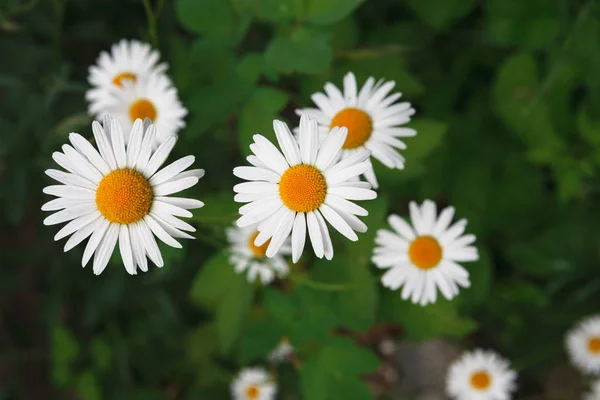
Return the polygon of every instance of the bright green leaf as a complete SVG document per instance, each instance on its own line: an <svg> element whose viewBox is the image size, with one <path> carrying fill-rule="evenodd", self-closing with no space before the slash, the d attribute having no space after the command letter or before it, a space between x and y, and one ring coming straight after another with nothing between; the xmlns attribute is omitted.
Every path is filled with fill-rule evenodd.
<svg viewBox="0 0 600 400"><path fill-rule="evenodd" d="M205 307L214 307L230 289L230 284L232 280L238 281L239 276L234 271L233 266L229 263L228 256L225 252L219 252L205 262L194 279L190 293L190 297L195 303Z"/></svg>
<svg viewBox="0 0 600 400"><path fill-rule="evenodd" d="M278 118L279 112L284 108L288 101L288 97L285 92L275 89L267 87L260 87L254 91L240 112L238 124L238 130L240 149L243 154L247 155L251 154L249 147L253 141L253 135L258 133L274 141L275 137L273 130L273 120Z"/></svg>
<svg viewBox="0 0 600 400"><path fill-rule="evenodd" d="M349 15L364 0L330 0L326 1L316 0L307 0L307 10L305 18L308 22L319 25L330 25L339 21Z"/></svg>
<svg viewBox="0 0 600 400"><path fill-rule="evenodd" d="M219 36L229 36L235 29L236 20L228 1L216 0L177 0L176 5L176 10L178 19L182 26L190 31L195 33Z"/></svg>
<svg viewBox="0 0 600 400"><path fill-rule="evenodd" d="M278 24L295 20L299 18L302 13L304 6L304 0L261 0L255 3L257 7L257 17L261 19L273 22Z"/></svg>
<svg viewBox="0 0 600 400"><path fill-rule="evenodd" d="M271 74L280 72L285 73L299 72L302 73L313 74L322 72L328 68L333 58L333 54L332 49L329 43L329 35L321 31L308 27L300 26L292 31L290 35L285 35L281 34L274 37L265 50L265 70Z"/></svg>
<svg viewBox="0 0 600 400"><path fill-rule="evenodd" d="M221 298L216 308L215 318L216 330L221 350L224 353L228 353L239 335L245 318L251 304L253 296L253 287L247 280L246 276L237 274L229 280L224 281L227 286L227 290Z"/></svg>

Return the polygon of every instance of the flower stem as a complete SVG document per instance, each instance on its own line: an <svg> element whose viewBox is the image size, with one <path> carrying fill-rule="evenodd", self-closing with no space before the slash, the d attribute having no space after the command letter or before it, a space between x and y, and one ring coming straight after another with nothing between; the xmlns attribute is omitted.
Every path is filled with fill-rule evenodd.
<svg viewBox="0 0 600 400"><path fill-rule="evenodd" d="M158 49L158 40L156 15L150 3L150 0L143 0L143 4L146 12L148 24L148 29L151 41L154 47Z"/></svg>
<svg viewBox="0 0 600 400"><path fill-rule="evenodd" d="M314 281L304 276L298 275L290 275L291 280L316 290L327 291L346 291L352 289L352 285L348 283L327 283Z"/></svg>

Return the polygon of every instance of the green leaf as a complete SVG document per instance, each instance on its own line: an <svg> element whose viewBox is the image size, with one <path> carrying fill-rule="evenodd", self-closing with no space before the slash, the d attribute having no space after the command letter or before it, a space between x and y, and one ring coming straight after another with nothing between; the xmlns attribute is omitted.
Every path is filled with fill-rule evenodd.
<svg viewBox="0 0 600 400"><path fill-rule="evenodd" d="M99 385L97 380L94 374L90 371L86 371L78 376L75 386L75 390L82 400L98 400L102 398Z"/></svg>
<svg viewBox="0 0 600 400"><path fill-rule="evenodd" d="M264 360L267 356L280 342L287 333L283 326L263 311L263 312L251 318L243 332L240 342L238 356L240 364L248 364L256 360Z"/></svg>
<svg viewBox="0 0 600 400"><path fill-rule="evenodd" d="M238 132L240 151L245 155L251 154L249 147L253 140L253 135L258 133L266 137L276 144L273 128L273 120L278 118L279 112L284 108L288 101L288 97L285 92L275 89L267 87L260 87L254 91L240 112L238 124Z"/></svg>
<svg viewBox="0 0 600 400"><path fill-rule="evenodd" d="M316 354L308 358L301 373L300 380L303 398L314 400L334 400L351 399L362 400L372 399L372 395L365 384L360 379L360 375L368 373L378 369L379 361L375 355L367 349L359 348L348 338L337 338L329 343Z"/></svg>
<svg viewBox="0 0 600 400"><path fill-rule="evenodd" d="M72 372L71 369L72 363L78 355L80 350L79 345L75 338L65 326L56 324L52 327L51 334L52 367L51 372L54 384L58 387L63 387L67 384L71 377Z"/></svg>
<svg viewBox="0 0 600 400"><path fill-rule="evenodd" d="M237 281L239 277L234 271L233 266L229 263L228 256L225 252L218 252L204 263L194 279L190 293L191 300L195 303L204 307L214 307L230 289L230 284L232 280Z"/></svg>
<svg viewBox="0 0 600 400"><path fill-rule="evenodd" d="M301 16L304 6L304 0L262 0L257 2L257 17L261 19L279 24L295 20Z"/></svg>
<svg viewBox="0 0 600 400"><path fill-rule="evenodd" d="M225 354L229 352L240 333L244 320L252 302L253 294L253 288L247 280L245 275L236 275L226 282L227 286L227 291L220 300L216 308L215 321L217 334L221 351Z"/></svg>
<svg viewBox="0 0 600 400"><path fill-rule="evenodd" d="M331 46L329 42L329 35L323 32L310 27L300 26L292 31L289 35L281 34L274 37L267 47L264 54L265 58L265 66L266 72L270 74L279 73L288 73L297 72L310 74L314 74L322 72L328 68L331 63L333 58L333 54Z"/></svg>
<svg viewBox="0 0 600 400"><path fill-rule="evenodd" d="M416 341L421 341L440 337L459 338L466 336L476 328L476 324L472 319L459 316L457 309L457 303L438 298L437 302L426 306L415 304L408 300L402 300L399 293L386 291L383 296L384 300L381 302L386 304L386 310L392 320L401 325L402 329L408 339Z"/></svg>
<svg viewBox="0 0 600 400"><path fill-rule="evenodd" d="M316 0L307 0L307 11L305 16L305 20L311 23L319 25L330 25L339 21L351 14L354 9L360 4L362 0L330 0L326 1Z"/></svg>
<svg viewBox="0 0 600 400"><path fill-rule="evenodd" d="M203 212L195 213L191 220L218 226L222 231L224 226L230 226L239 216L239 212L240 203L236 203L231 192L227 191L228 192L222 192L204 195L201 200L206 204L202 209Z"/></svg>
<svg viewBox="0 0 600 400"><path fill-rule="evenodd" d="M460 294L456 300L460 306L460 310L469 313L478 309L488 299L492 285L492 261L487 251L478 245L480 259L476 262L472 262L464 265L469 272L469 278L472 285L468 288L461 288Z"/></svg>
<svg viewBox="0 0 600 400"><path fill-rule="evenodd" d="M455 22L464 17L473 10L478 0L408 0L407 2L412 11L417 14L419 18L429 26L435 29L441 30L449 28Z"/></svg>
<svg viewBox="0 0 600 400"><path fill-rule="evenodd" d="M190 331L187 337L187 351L186 353L189 360L196 366L204 366L211 356L216 352L217 346L217 333L214 324L204 323L202 325Z"/></svg>
<svg viewBox="0 0 600 400"><path fill-rule="evenodd" d="M529 156L532 161L545 164L553 162L557 156L563 152L564 144L553 128L539 85L537 67L535 61L530 54L517 54L507 59L499 69L493 91L494 105L497 113L502 119L530 149Z"/></svg>
<svg viewBox="0 0 600 400"><path fill-rule="evenodd" d="M234 13L227 1L217 0L177 0L176 5L176 12L178 20L183 27L194 33L219 36L228 36L234 31L236 22Z"/></svg>
<svg viewBox="0 0 600 400"><path fill-rule="evenodd" d="M112 361L112 348L107 341L102 338L96 338L92 340L90 349L93 362L95 367L99 371L106 371L110 365Z"/></svg>

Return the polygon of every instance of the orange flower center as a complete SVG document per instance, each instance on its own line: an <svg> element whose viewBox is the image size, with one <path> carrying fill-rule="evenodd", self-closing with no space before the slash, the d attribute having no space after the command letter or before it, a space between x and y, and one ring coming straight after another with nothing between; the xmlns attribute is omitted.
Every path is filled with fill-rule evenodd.
<svg viewBox="0 0 600 400"><path fill-rule="evenodd" d="M257 232L250 236L249 241L249 246L255 257L260 258L264 258L266 254L267 249L271 239L267 240L264 244L260 246L255 246L254 242L256 238L259 234L258 230Z"/></svg>
<svg viewBox="0 0 600 400"><path fill-rule="evenodd" d="M593 337L589 339L588 343L588 347L590 352L596 355L600 355L600 337Z"/></svg>
<svg viewBox="0 0 600 400"><path fill-rule="evenodd" d="M157 111L154 105L147 99L143 98L137 100L130 105L129 112L130 118L133 123L138 118L143 120L148 117L152 121L156 120Z"/></svg>
<svg viewBox="0 0 600 400"><path fill-rule="evenodd" d="M123 85L123 80L130 80L135 82L137 78L135 74L128 72L124 72L120 74L119 74L113 78L113 84L117 86L122 87Z"/></svg>
<svg viewBox="0 0 600 400"><path fill-rule="evenodd" d="M300 164L292 167L285 171L280 179L279 186L279 194L282 201L289 209L298 212L309 212L315 210L324 202L327 192L327 184L324 176L318 169L312 166L304 164Z"/></svg>
<svg viewBox="0 0 600 400"><path fill-rule="evenodd" d="M348 128L348 134L345 142L343 148L349 149L358 147L364 144L369 138L372 132L372 121L369 115L365 112L356 108L345 108L338 112L333 118L330 125L330 129L336 126Z"/></svg>
<svg viewBox="0 0 600 400"><path fill-rule="evenodd" d="M488 372L482 370L475 373L471 376L471 385L476 389L482 391L488 389L491 383L491 377Z"/></svg>
<svg viewBox="0 0 600 400"><path fill-rule="evenodd" d="M153 196L152 188L146 179L137 171L130 169L119 169L111 172L101 180L96 191L96 203L99 211L107 220L113 223L126 224L130 224L143 218L149 211L152 204Z"/></svg>
<svg viewBox="0 0 600 400"><path fill-rule="evenodd" d="M251 385L246 388L245 394L248 399L258 399L258 398L260 394L260 390L258 386L254 385Z"/></svg>
<svg viewBox="0 0 600 400"><path fill-rule="evenodd" d="M439 263L442 257L442 249L438 241L434 237L428 236L420 236L413 240L408 249L409 258L413 264L422 269L427 270L436 267Z"/></svg>

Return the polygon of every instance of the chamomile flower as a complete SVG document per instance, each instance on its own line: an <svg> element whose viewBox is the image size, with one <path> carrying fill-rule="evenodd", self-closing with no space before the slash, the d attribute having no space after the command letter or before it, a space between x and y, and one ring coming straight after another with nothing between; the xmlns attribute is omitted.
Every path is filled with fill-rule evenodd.
<svg viewBox="0 0 600 400"><path fill-rule="evenodd" d="M183 157L160 170L176 142L175 136L168 139L155 151L151 150L157 134L155 125L137 120L133 125L129 144L125 145L123 132L117 120L106 117L101 125L94 120L92 128L98 150L79 134L71 132L69 139L72 145L66 144L62 146L63 152L54 152L53 158L65 171L53 169L47 170L46 174L62 184L45 187L43 192L58 197L41 206L43 211L57 211L44 220L44 225L53 225L70 221L54 236L57 241L70 235L63 250L68 251L90 236L81 259L84 267L94 255L93 268L94 274L100 274L107 265L117 241L125 268L129 274L136 275L138 266L144 272L148 270L147 256L157 266L162 267L164 263L153 234L166 244L181 249L181 244L173 238L194 238L184 231L196 231L193 227L177 217L191 217L192 213L188 210L202 207L203 203L199 200L169 196L195 185L204 174L204 170L186 170L196 159L192 156Z"/></svg>
<svg viewBox="0 0 600 400"><path fill-rule="evenodd" d="M585 394L583 398L583 400L600 400L600 380L596 380L592 385L591 387L591 391Z"/></svg>
<svg viewBox="0 0 600 400"><path fill-rule="evenodd" d="M600 374L600 315L596 315L585 319L581 321L570 331L566 334L566 345L568 353L572 363L583 372L593 374Z"/></svg>
<svg viewBox="0 0 600 400"><path fill-rule="evenodd" d="M289 267L282 255L289 254L291 250L288 243L283 245L278 254L271 258L266 258L266 252L269 241L260 246L254 245L254 240L258 236L258 232L254 226L241 228L237 227L227 228L226 233L230 246L230 253L229 260L238 274L247 271L248 282L254 282L258 277L263 284L267 284L273 281L275 277L282 278L286 276L289 271Z"/></svg>
<svg viewBox="0 0 600 400"><path fill-rule="evenodd" d="M323 143L319 143L317 121L303 115L300 120L299 137L297 141L283 122L275 120L273 126L281 151L266 138L257 134L249 148L255 154L246 158L252 166L236 167L233 172L236 176L249 181L235 185L235 201L247 203L238 210L242 216L237 220L237 226L244 227L257 224L258 235L254 241L254 246L262 246L270 240L265 255L270 258L274 257L291 233L292 258L295 263L302 254L307 231L316 257L331 259L334 253L326 220L343 235L353 241L359 240L355 232L365 232L368 228L356 215L368 215L367 210L349 201L374 199L376 195L367 182L359 182L352 180L369 168L368 159L370 152L364 149L339 162L339 156L348 131L344 128L334 128Z"/></svg>
<svg viewBox="0 0 600 400"><path fill-rule="evenodd" d="M389 270L382 276L382 285L396 291L403 285L402 299L411 298L412 302L424 305L435 302L437 298L437 288L447 299L451 299L459 293L458 286L470 287L469 274L458 262L478 261L479 257L477 249L471 245L476 239L474 235L463 235L468 221L463 219L451 225L454 214L454 207L445 208L437 217L435 202L426 200L420 208L414 201L409 206L412 226L399 216L390 214L388 221L394 231L378 230L375 242L376 246L372 260L377 267Z"/></svg>
<svg viewBox="0 0 600 400"><path fill-rule="evenodd" d="M271 352L268 356L268 360L274 363L278 363L283 361L287 359L292 353L293 355L294 347L290 343L288 337L283 337L278 344Z"/></svg>
<svg viewBox="0 0 600 400"><path fill-rule="evenodd" d="M100 118L107 114L118 119L125 132L125 144L129 141L129 131L132 127L133 122L139 119L150 119L156 127L157 131L155 148L169 137L177 134L179 130L185 126L184 118L188 112L179 101L177 90L166 75L159 73L153 73L136 81L124 80L120 89L111 93L104 102L92 104L89 112Z"/></svg>
<svg viewBox="0 0 600 400"><path fill-rule="evenodd" d="M231 388L232 396L234 400L270 400L274 399L277 392L277 386L270 375L262 368L246 368L241 370L232 383Z"/></svg>
<svg viewBox="0 0 600 400"><path fill-rule="evenodd" d="M509 368L510 366L508 362L492 351L484 351L479 349L472 352L466 352L456 361L450 367L447 375L446 384L446 390L448 395L454 399L459 400L509 400L516 389L516 380L517 374Z"/></svg>
<svg viewBox="0 0 600 400"><path fill-rule="evenodd" d="M164 73L168 66L164 63L159 63L160 55L158 51L152 49L150 45L134 40L127 40L123 39L112 46L110 53L105 51L101 52L95 65L92 65L89 69L88 81L92 88L86 92L86 99L92 103L92 108L98 107L98 104L105 103L111 92L118 88L122 87L124 81L129 80L133 82L147 77L153 73Z"/></svg>
<svg viewBox="0 0 600 400"><path fill-rule="evenodd" d="M348 134L343 146L343 158L363 149L369 149L372 153L372 157L378 160L387 167L393 169L404 169L404 159L395 149L406 149L406 144L397 138L417 135L415 130L399 126L410 121L411 117L415 112L409 102L395 103L401 97L401 93L390 94L396 82L380 80L376 83L374 77L369 77L360 90L357 89L357 82L353 73L349 72L344 76L343 85L343 93L334 85L328 82L324 85L325 93L314 93L311 98L318 108L308 108L296 110L297 115L307 114L317 119L319 126L319 132L322 139L328 134L333 127L344 127L348 128ZM379 187L373 169L369 168L363 175L374 188Z"/></svg>

